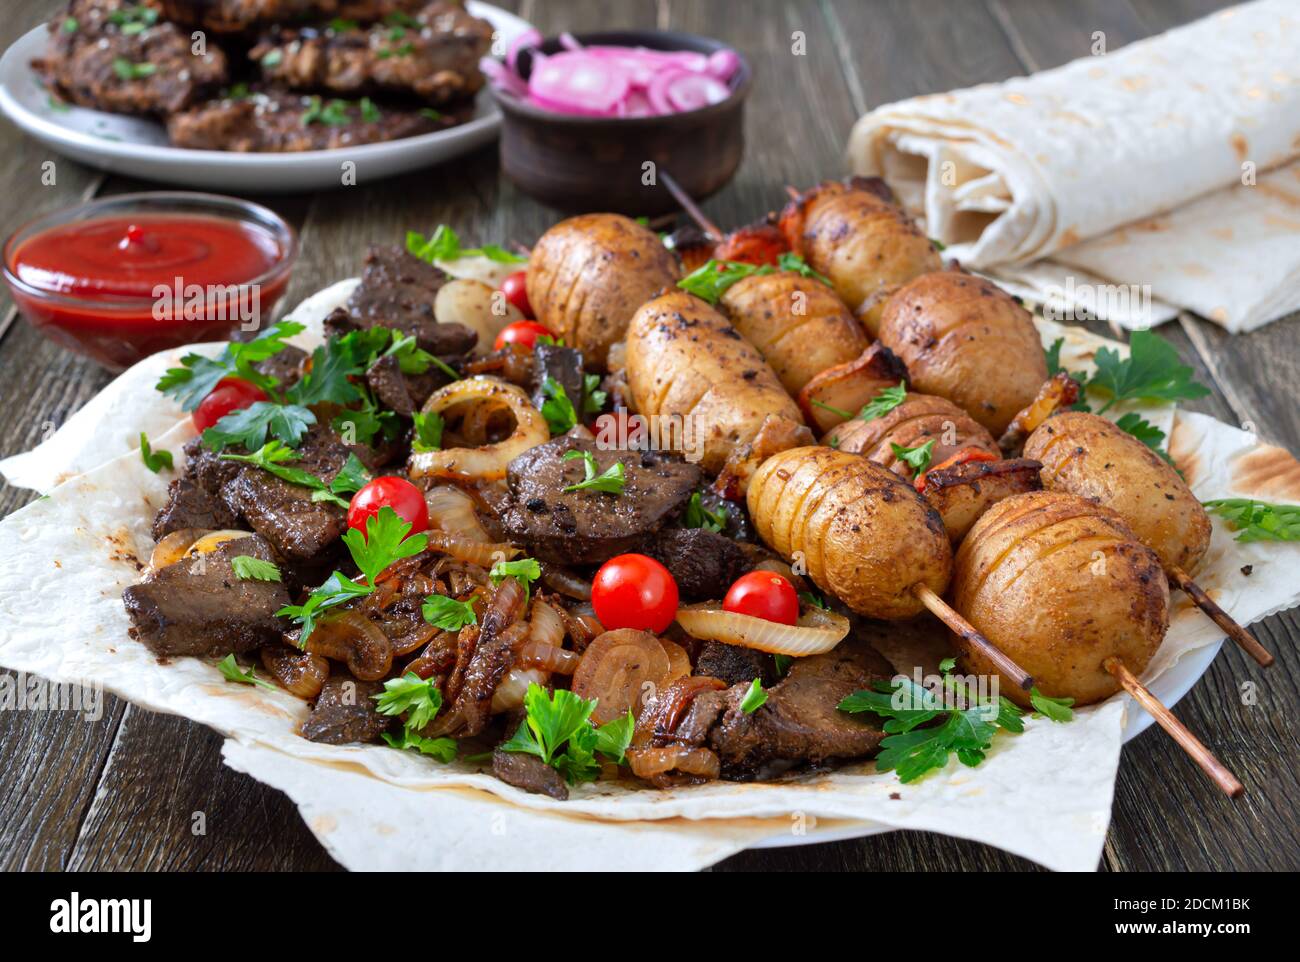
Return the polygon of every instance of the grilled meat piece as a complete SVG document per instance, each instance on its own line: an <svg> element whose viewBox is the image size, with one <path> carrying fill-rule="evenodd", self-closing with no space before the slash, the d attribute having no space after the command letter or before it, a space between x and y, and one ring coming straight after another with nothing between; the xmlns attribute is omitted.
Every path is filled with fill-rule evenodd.
<svg viewBox="0 0 1300 962"><path fill-rule="evenodd" d="M642 547L641 551L663 564L672 572L682 597L690 602L722 598L735 580L752 567L746 554L734 541L714 532L699 528L668 528L659 532Z"/></svg>
<svg viewBox="0 0 1300 962"><path fill-rule="evenodd" d="M777 762L799 762L818 763L831 758L865 758L875 754L884 735L877 722L838 711L837 704L850 693L868 687L873 680L890 678L893 669L870 646L850 638L826 654L794 659L785 678L767 691L767 702L748 715L739 709L750 683L737 684L725 692L726 705L720 721L709 732L708 745L717 752L724 766L724 778L752 778L767 764Z"/></svg>
<svg viewBox="0 0 1300 962"><path fill-rule="evenodd" d="M729 685L750 685L756 677L766 689L777 680L775 660L771 655L754 649L712 641L703 641L693 673L717 678Z"/></svg>
<svg viewBox="0 0 1300 962"><path fill-rule="evenodd" d="M563 778L558 771L535 756L516 752L504 752L498 748L492 754L492 771L495 776L508 784L532 793L547 795L558 800L567 800L569 793Z"/></svg>
<svg viewBox="0 0 1300 962"><path fill-rule="evenodd" d="M563 564L596 565L618 554L635 549L680 511L701 478L700 468L665 452L600 450L594 441L565 435L528 450L510 462L507 475L509 494L500 512L501 521L513 542L526 544L537 559ZM572 451L584 452L594 457L599 475L620 461L624 466L625 485L619 495L589 489L566 492L565 488L585 479L582 459L564 460L564 455Z"/></svg>
<svg viewBox="0 0 1300 962"><path fill-rule="evenodd" d="M186 148L243 152L294 152L343 148L416 136L453 126L467 118L468 114L448 112L438 118L411 109L339 100L323 101L318 97L273 90L255 90L249 93L212 99L167 117L167 130L173 145Z"/></svg>
<svg viewBox="0 0 1300 962"><path fill-rule="evenodd" d="M202 55L194 55L190 36L173 24L161 21L153 8L120 0L72 0L63 13L49 21L50 34L45 55L31 65L47 86L64 99L81 106L117 113L151 116L172 114L196 102L228 80L227 56L211 42Z"/></svg>
<svg viewBox="0 0 1300 962"><path fill-rule="evenodd" d="M222 498L231 508L239 513L256 532L266 538L283 557L291 561L306 561L314 558L338 540L346 529L346 511L341 507L324 501L312 501L312 489L285 481L257 467L247 466L221 488ZM373 452L363 446L346 444L331 427L318 423L310 428L301 441L293 466L314 475L329 484L344 466L350 453L355 453L363 462L373 467Z"/></svg>
<svg viewBox="0 0 1300 962"><path fill-rule="evenodd" d="M580 417L584 409L585 387L585 374L583 357L580 351L569 347L536 343L533 353L531 398L533 405L540 410L547 397L543 389L548 379L552 379L563 388L567 397L574 406Z"/></svg>
<svg viewBox="0 0 1300 962"><path fill-rule="evenodd" d="M401 371L400 363L397 357L391 355L378 358L365 373L367 385L381 404L399 414L409 417L420 409L437 388L451 381L445 373L434 367L422 374L406 374Z"/></svg>
<svg viewBox="0 0 1300 962"><path fill-rule="evenodd" d="M485 81L478 67L478 60L487 53L491 43L492 25L468 14L458 5L435 1L413 14L368 26L282 28L262 38L249 54L259 65L264 83L297 91L317 91L349 97L368 95L407 95L438 106L473 96Z"/></svg>
<svg viewBox="0 0 1300 962"><path fill-rule="evenodd" d="M216 33L244 33L260 26L273 23L336 18L359 21L379 20L396 14L411 13L428 0L158 0L165 19L190 27L195 27Z"/></svg>
<svg viewBox="0 0 1300 962"><path fill-rule="evenodd" d="M156 542L174 531L190 528L215 530L237 528L240 518L216 495L210 492L190 476L181 476L169 484L167 502L155 517L152 528L152 536Z"/></svg>
<svg viewBox="0 0 1300 962"><path fill-rule="evenodd" d="M345 671L335 671L325 682L310 715L303 723L301 734L309 740L327 744L345 744L377 741L383 733L392 729L397 720L395 716L387 716L377 712L375 696L384 691L382 682L368 682L357 680Z"/></svg>
<svg viewBox="0 0 1300 962"><path fill-rule="evenodd" d="M244 652L279 639L284 628L274 613L291 602L282 583L239 579L233 572L230 559L244 555L271 562L278 561L265 539L253 535L223 543L209 553L179 561L160 570L152 578L127 588L122 595L136 637L157 655L221 655Z"/></svg>
<svg viewBox="0 0 1300 962"><path fill-rule="evenodd" d="M326 325L330 334L379 326L395 329L415 337L420 348L442 359L458 357L470 352L477 343L477 332L459 323L439 323L434 313L433 305L438 292L449 278L444 272L396 245L373 246L367 251L360 283L348 300L346 317L331 315Z"/></svg>

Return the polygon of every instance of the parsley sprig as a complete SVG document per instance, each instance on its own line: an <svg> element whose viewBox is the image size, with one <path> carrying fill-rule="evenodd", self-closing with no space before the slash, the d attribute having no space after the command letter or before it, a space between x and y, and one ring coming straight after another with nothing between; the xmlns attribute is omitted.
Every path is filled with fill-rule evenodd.
<svg viewBox="0 0 1300 962"><path fill-rule="evenodd" d="M912 468L917 476L924 474L930 465L936 440L932 438L920 445L909 447L905 447L891 442L891 450L895 457Z"/></svg>
<svg viewBox="0 0 1300 962"><path fill-rule="evenodd" d="M297 459L297 453L278 441L269 441L249 455L221 454L222 459L253 465L291 483L313 489L311 500L317 502L325 501L347 509L350 501L342 495L354 494L370 480L368 472L354 453L350 453L344 465L329 483L305 470L289 466L285 462Z"/></svg>
<svg viewBox="0 0 1300 962"><path fill-rule="evenodd" d="M728 509L724 506L719 506L717 510L710 510L703 505L701 494L697 491L693 493L688 501L683 520L684 526L688 528L700 528L717 533L721 532L725 528L728 517Z"/></svg>
<svg viewBox="0 0 1300 962"><path fill-rule="evenodd" d="M313 590L304 604L286 606L275 613L279 617L288 617L301 626L298 643L303 648L322 614L327 610L372 593L377 577L390 565L401 559L418 554L426 549L428 539L424 533L409 535L412 524L402 519L391 507L385 506L366 521L365 534L353 527L342 536L354 563L362 573L362 581L355 581L336 571L320 586Z"/></svg>
<svg viewBox="0 0 1300 962"><path fill-rule="evenodd" d="M255 580L273 582L278 582L282 581L280 570L277 565L269 561L246 555L239 555L231 558L231 566L236 577L242 580Z"/></svg>
<svg viewBox="0 0 1300 962"><path fill-rule="evenodd" d="M140 433L140 445L142 461L147 469L156 474L162 469L173 470L173 456L171 452L164 449L154 451L145 432Z"/></svg>
<svg viewBox="0 0 1300 962"><path fill-rule="evenodd" d="M382 737L389 746L401 750L413 749L447 763L455 759L458 749L455 740L448 738L427 738L419 732L434 719L442 705L442 695L433 681L422 679L413 672L408 672L401 677L384 682L385 691L373 696L377 701L376 710L381 714L391 716L405 715L401 732L397 736L385 732Z"/></svg>
<svg viewBox="0 0 1300 962"><path fill-rule="evenodd" d="M450 261L473 256L482 256L499 263L527 263L527 258L507 250L497 245L487 245L477 248L462 248L459 235L451 228L444 224L438 226L428 238L415 231L408 231L406 238L406 248L413 256L430 263L437 261Z"/></svg>
<svg viewBox="0 0 1300 962"><path fill-rule="evenodd" d="M1206 508L1224 518L1232 530L1239 532L1235 540L1242 542L1275 541L1281 542L1300 541L1300 505L1278 504L1250 499L1215 499L1204 502Z"/></svg>
<svg viewBox="0 0 1300 962"><path fill-rule="evenodd" d="M759 678L754 678L739 706L742 713L751 714L768 701L768 694L763 689Z"/></svg>
<svg viewBox="0 0 1300 962"><path fill-rule="evenodd" d="M779 256L777 266L749 264L745 262L711 259L681 280L677 286L697 296L711 304L715 304L731 286L743 279L752 276L762 276L781 271L793 271L805 277L811 277L829 286L830 281L824 276L816 272L798 254L787 252Z"/></svg>
<svg viewBox="0 0 1300 962"><path fill-rule="evenodd" d="M1135 412L1126 412L1115 422L1116 426L1138 439L1168 463L1173 465L1173 460L1166 450L1162 446L1167 436L1164 431L1147 421Z"/></svg>
<svg viewBox="0 0 1300 962"><path fill-rule="evenodd" d="M275 355L287 347L286 339L305 331L305 326L285 319L249 342L230 342L216 359L193 353L181 357L180 366L168 369L157 383L156 390L173 397L185 412L193 412L224 377L235 377L253 384L275 398L278 378L258 372L254 365Z"/></svg>
<svg viewBox="0 0 1300 962"><path fill-rule="evenodd" d="M549 375L543 382L542 391L544 399L540 410L552 435L564 434L578 424L578 414L561 383Z"/></svg>
<svg viewBox="0 0 1300 962"><path fill-rule="evenodd" d="M564 487L563 492L591 490L617 495L622 493L626 483L624 463L618 461L603 472L597 473L598 463L590 452L570 449L563 457L564 461L582 459L585 476L583 480Z"/></svg>
<svg viewBox="0 0 1300 962"><path fill-rule="evenodd" d="M600 773L599 755L621 765L633 733L635 720L630 710L625 716L597 727L589 720L597 701L584 699L568 690L558 689L548 697L546 690L533 682L523 698L527 716L514 735L500 746L501 751L531 754L558 770L571 785L594 780Z"/></svg>
<svg viewBox="0 0 1300 962"><path fill-rule="evenodd" d="M494 584L498 584L506 578L514 577L525 591L525 602L530 594L532 582L536 581L541 575L540 563L534 558L523 558L509 561L497 561L489 571L489 576Z"/></svg>
<svg viewBox="0 0 1300 962"><path fill-rule="evenodd" d="M428 595L422 607L423 616L427 623L446 631L458 631L465 626L479 623L473 606L474 596L464 601L440 594Z"/></svg>
<svg viewBox="0 0 1300 962"><path fill-rule="evenodd" d="M268 690L275 691L277 686L256 676L255 671L251 666L247 671L242 670L236 661L233 652L219 662L217 666L222 675L229 681L257 686Z"/></svg>

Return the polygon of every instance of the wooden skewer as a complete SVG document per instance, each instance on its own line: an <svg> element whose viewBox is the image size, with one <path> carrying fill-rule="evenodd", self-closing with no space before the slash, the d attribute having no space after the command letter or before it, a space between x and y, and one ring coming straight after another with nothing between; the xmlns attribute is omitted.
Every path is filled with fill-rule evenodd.
<svg viewBox="0 0 1300 962"><path fill-rule="evenodd" d="M716 243L722 241L725 236L724 232L705 215L703 211L683 188L666 171L660 170L658 176L677 202L708 237Z"/></svg>
<svg viewBox="0 0 1300 962"><path fill-rule="evenodd" d="M1132 696L1227 795L1234 798L1244 793L1244 787L1228 769L1139 681L1119 658L1112 656L1103 661L1103 667L1116 678L1125 690Z"/></svg>
<svg viewBox="0 0 1300 962"><path fill-rule="evenodd" d="M961 638L979 650L987 659L993 663L1001 674L1017 683L1023 690L1028 691L1034 687L1034 679L996 646L978 631L936 593L923 584L917 584L911 590L923 604Z"/></svg>
<svg viewBox="0 0 1300 962"><path fill-rule="evenodd" d="M1170 566L1165 572L1172 583L1189 595L1192 601L1241 648L1245 651L1263 667L1270 667L1274 661L1272 654L1250 633L1209 597L1206 593L1184 570L1177 566Z"/></svg>

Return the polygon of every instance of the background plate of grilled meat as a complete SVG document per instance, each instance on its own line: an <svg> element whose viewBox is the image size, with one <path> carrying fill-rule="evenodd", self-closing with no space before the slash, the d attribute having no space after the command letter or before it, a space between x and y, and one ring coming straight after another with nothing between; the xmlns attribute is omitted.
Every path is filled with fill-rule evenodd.
<svg viewBox="0 0 1300 962"><path fill-rule="evenodd" d="M438 164L491 142L498 134L501 116L486 85L477 95L471 119L454 127L400 139L341 148L283 153L260 153L173 147L162 124L156 120L65 105L53 98L30 65L45 52L48 33L44 24L23 35L0 56L0 110L23 131L59 154L107 171L194 188L240 192L288 192L329 189L344 186L344 162L354 163L356 185ZM531 25L515 15L488 4L469 0L466 11L491 23L503 50Z"/></svg>

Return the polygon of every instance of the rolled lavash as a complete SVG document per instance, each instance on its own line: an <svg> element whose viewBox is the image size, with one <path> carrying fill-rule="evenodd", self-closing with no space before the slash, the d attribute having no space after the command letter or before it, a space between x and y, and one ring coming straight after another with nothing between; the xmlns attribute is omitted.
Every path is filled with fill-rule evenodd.
<svg viewBox="0 0 1300 962"><path fill-rule="evenodd" d="M951 257L996 275L999 265L1021 265L1050 256L1110 281L1150 285L1157 297L1200 311L1230 329L1247 329L1300 305L1300 149L1300 5L1293 0L1256 0L1104 55L1087 56L1041 74L881 106L857 121L850 139L849 158L855 173L883 176ZM1231 272L1242 263L1254 265L1254 275L1244 284ZM1199 200L1197 215L1179 219L1178 212ZM1250 250L1233 248L1248 239Z"/></svg>

